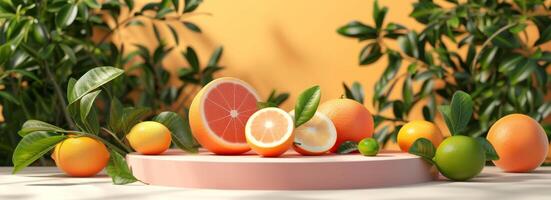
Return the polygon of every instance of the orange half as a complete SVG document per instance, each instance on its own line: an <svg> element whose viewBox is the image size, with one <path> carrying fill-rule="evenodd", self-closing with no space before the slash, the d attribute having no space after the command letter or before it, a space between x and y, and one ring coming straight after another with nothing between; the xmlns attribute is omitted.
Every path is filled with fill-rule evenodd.
<svg viewBox="0 0 551 200"><path fill-rule="evenodd" d="M260 99L255 90L248 84L238 79L226 77L217 79L212 81L201 89L194 99L190 107L189 117L192 134L203 147L216 154L238 154L246 152L250 150L245 137L245 126L250 116L258 110L257 103Z"/></svg>
<svg viewBox="0 0 551 200"><path fill-rule="evenodd" d="M276 108L264 108L254 113L249 119L245 128L247 142L254 151L260 155L267 157L273 157L278 156L284 153L289 149L290 149L293 143L293 134L294 124L290 115L282 109Z"/></svg>

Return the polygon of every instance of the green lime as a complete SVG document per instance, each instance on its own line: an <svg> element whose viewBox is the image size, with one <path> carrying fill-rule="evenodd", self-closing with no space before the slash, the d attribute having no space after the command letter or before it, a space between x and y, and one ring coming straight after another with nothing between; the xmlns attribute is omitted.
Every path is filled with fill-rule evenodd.
<svg viewBox="0 0 551 200"><path fill-rule="evenodd" d="M479 174L482 170L485 164L485 151L477 141L470 137L459 135L446 138L439 146L433 159L442 175L452 180L459 181L465 181Z"/></svg>
<svg viewBox="0 0 551 200"><path fill-rule="evenodd" d="M365 138L358 143L358 149L361 154L365 156L376 156L379 150L379 144L376 139L370 138Z"/></svg>

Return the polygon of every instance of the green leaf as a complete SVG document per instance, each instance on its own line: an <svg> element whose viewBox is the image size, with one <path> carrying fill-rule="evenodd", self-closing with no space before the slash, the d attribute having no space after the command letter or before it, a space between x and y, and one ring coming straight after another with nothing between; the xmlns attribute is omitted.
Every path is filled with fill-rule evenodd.
<svg viewBox="0 0 551 200"><path fill-rule="evenodd" d="M472 116L473 108L473 103L472 99L470 95L462 91L458 91L456 92L455 92L452 98L451 107L451 115L453 122L456 131L460 132L466 128Z"/></svg>
<svg viewBox="0 0 551 200"><path fill-rule="evenodd" d="M544 30L540 30L540 36L537 41L536 41L534 45L537 46L545 43L551 40L551 26L547 26Z"/></svg>
<svg viewBox="0 0 551 200"><path fill-rule="evenodd" d="M83 96L80 101L80 116L82 120L83 120L87 119L90 112L94 104L96 97L100 94L101 90L96 90L96 91L89 93Z"/></svg>
<svg viewBox="0 0 551 200"><path fill-rule="evenodd" d="M380 45L378 43L374 42L365 46L361 51L360 55L359 56L359 61L360 65L366 65L371 64L377 61L383 54L382 54Z"/></svg>
<svg viewBox="0 0 551 200"><path fill-rule="evenodd" d="M411 76L407 76L403 84L402 91L402 96L404 103L405 109L408 110L410 109L413 104L413 91L412 80Z"/></svg>
<svg viewBox="0 0 551 200"><path fill-rule="evenodd" d="M421 157L427 161L432 164L434 164L433 158L437 149L434 146L431 141L425 138L418 138L413 144L408 151L410 153Z"/></svg>
<svg viewBox="0 0 551 200"><path fill-rule="evenodd" d="M453 28L458 28L460 24L460 21L458 17L456 16L454 16L447 20L448 25L452 27Z"/></svg>
<svg viewBox="0 0 551 200"><path fill-rule="evenodd" d="M132 11L134 7L134 0L124 0L125 3L128 7L129 11Z"/></svg>
<svg viewBox="0 0 551 200"><path fill-rule="evenodd" d="M21 105L20 104L19 100L18 100L9 93L8 92L0 91L0 97L1 97L0 99L6 100L13 103L17 105Z"/></svg>
<svg viewBox="0 0 551 200"><path fill-rule="evenodd" d="M112 67L97 67L87 72L79 79L75 83L71 93L68 96L69 104L71 104L83 97L85 95L95 90L105 84L111 81L124 73L124 71L120 69Z"/></svg>
<svg viewBox="0 0 551 200"><path fill-rule="evenodd" d="M122 136L129 132L132 127L136 124L140 122L142 119L151 114L151 109L146 107L135 108L133 107L128 107L123 109L123 115L122 119L120 119L119 123L121 123L121 128L123 129L119 136L122 138Z"/></svg>
<svg viewBox="0 0 551 200"><path fill-rule="evenodd" d="M490 142L485 138L480 137L476 137L475 139L483 148L485 152L486 158L486 160L499 160L499 157L496 151Z"/></svg>
<svg viewBox="0 0 551 200"><path fill-rule="evenodd" d="M112 182L117 185L122 185L132 183L138 181L138 179L134 177L123 156L118 153L114 151L110 151L110 157L109 162L106 168L107 174L112 178Z"/></svg>
<svg viewBox="0 0 551 200"><path fill-rule="evenodd" d="M257 108L260 109L272 107L278 107L278 105L272 102L257 102Z"/></svg>
<svg viewBox="0 0 551 200"><path fill-rule="evenodd" d="M337 149L336 153L339 154L346 154L357 151L358 150L357 145L357 143L353 141L346 141L342 143L341 143Z"/></svg>
<svg viewBox="0 0 551 200"><path fill-rule="evenodd" d="M378 0L375 0L374 3L373 10L374 8L373 14L373 18L376 24L377 31L381 29L387 12L388 12L388 8L384 7L381 9L378 4Z"/></svg>
<svg viewBox="0 0 551 200"><path fill-rule="evenodd" d="M101 4L99 3L95 0L84 0L84 2L88 7L92 8L97 9L101 8Z"/></svg>
<svg viewBox="0 0 551 200"><path fill-rule="evenodd" d="M161 113L153 118L153 120L163 124L168 127L171 132L172 137L174 144L184 151L191 153L197 153L198 151L194 144L195 143L189 126L189 122L184 120L181 116L176 113L167 111Z"/></svg>
<svg viewBox="0 0 551 200"><path fill-rule="evenodd" d="M18 131L18 134L22 137L24 137L29 134L35 132L39 131L54 132L67 132L66 130L61 128L42 121L36 120L27 120L22 126L21 130Z"/></svg>
<svg viewBox="0 0 551 200"><path fill-rule="evenodd" d="M15 149L12 160L14 165L12 173L16 173L34 162L55 147L55 145L67 138L66 136L60 135L44 132L34 132L25 136L19 143Z"/></svg>
<svg viewBox="0 0 551 200"><path fill-rule="evenodd" d="M215 49L211 56L207 65L208 66L218 66L218 63L222 55L223 51L223 47L219 47Z"/></svg>
<svg viewBox="0 0 551 200"><path fill-rule="evenodd" d="M184 13L191 12L195 10L202 2L202 0L185 0Z"/></svg>
<svg viewBox="0 0 551 200"><path fill-rule="evenodd" d="M442 106L438 106L438 109L442 115L446 124L452 135L456 135L454 134L458 132L454 129L453 121L451 117L451 107L448 105L440 105Z"/></svg>
<svg viewBox="0 0 551 200"><path fill-rule="evenodd" d="M362 85L358 82L354 82L352 86L352 88L349 88L343 81L343 85L345 92L345 97L349 99L352 99L362 104L363 104L365 96L364 91Z"/></svg>
<svg viewBox="0 0 551 200"><path fill-rule="evenodd" d="M123 109L121 102L117 99L113 98L111 100L109 112L109 117L108 126L110 130L117 134L119 138L123 138L121 136L125 134L125 129L123 126L124 122L124 118Z"/></svg>
<svg viewBox="0 0 551 200"><path fill-rule="evenodd" d="M321 95L321 91L319 86L314 86L302 92L298 98L297 102L295 106L295 127L299 127L301 125L305 123L313 117L316 111L320 101Z"/></svg>
<svg viewBox="0 0 551 200"><path fill-rule="evenodd" d="M174 29L175 28L169 25L167 25L174 39L176 44L179 45L179 37L177 31Z"/></svg>
<svg viewBox="0 0 551 200"><path fill-rule="evenodd" d="M197 33L201 33L202 32L200 28L196 25L195 24L190 22L185 21L183 22L182 22L186 28L187 28L192 31Z"/></svg>
<svg viewBox="0 0 551 200"><path fill-rule="evenodd" d="M156 40L160 45L163 41L162 37L160 33L159 29L156 24L153 23L152 26L153 24L153 29Z"/></svg>
<svg viewBox="0 0 551 200"><path fill-rule="evenodd" d="M78 8L76 4L72 5L73 4L68 4L64 6L63 7L56 15L55 21L58 28L64 28L72 24L76 18L76 17L78 13Z"/></svg>
<svg viewBox="0 0 551 200"><path fill-rule="evenodd" d="M377 30L374 28L357 21L353 21L342 27L337 30L338 33L344 36L358 38L363 39L361 40L368 39L373 39L377 38Z"/></svg>
<svg viewBox="0 0 551 200"><path fill-rule="evenodd" d="M192 47L187 47L186 51L183 54L186 59L186 60L190 66L194 71L194 72L198 72L200 68L200 65L198 57L195 51Z"/></svg>

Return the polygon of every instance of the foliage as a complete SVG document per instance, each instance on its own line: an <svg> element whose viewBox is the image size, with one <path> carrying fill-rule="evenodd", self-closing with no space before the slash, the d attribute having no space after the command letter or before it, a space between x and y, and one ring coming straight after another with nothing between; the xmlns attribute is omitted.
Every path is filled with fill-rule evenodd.
<svg viewBox="0 0 551 200"><path fill-rule="evenodd" d="M172 1L165 0L149 3L138 9L133 0L86 0L76 1L56 0L50 1L0 0L0 104L3 108L4 122L0 122L0 165L11 165L11 156L20 137L15 133L27 119L34 119L57 125L62 128L73 130L79 128L92 132L98 132L96 124L81 124L83 116L72 116L66 106L77 97L67 98L67 89L61 85L73 84L70 77L79 77L88 71L99 66L112 66L119 69L124 69L125 76L118 76L111 84L102 86L103 95L85 90L76 97L87 94L81 101L87 105L68 109L83 109L90 112L89 117L98 115L97 122L106 122L108 118L103 118L112 106L109 98L120 99L122 104L153 108L153 112L144 108L136 109L124 109L123 116L110 116L115 118L122 117L130 120L146 112L151 114L168 109L185 114L186 99L199 87L211 80L214 73L223 68L217 65L222 53L222 47L215 50L208 64L201 70L195 50L189 46L183 54L190 65L181 67L178 77L184 83L176 86L168 83L170 75L164 68L162 62L166 55L172 52L181 42L176 31L176 27L183 27L195 32L202 32L198 26L187 20L202 1L198 0ZM157 48L151 49L141 44L132 44L138 50L132 51L124 44L115 44L111 38L123 29L135 26L145 26L151 24L158 43ZM165 37L159 33L163 28L170 31L172 37ZM141 94L134 103L129 94L136 91ZM90 103L98 97L98 110ZM182 97L180 103L175 101L178 97ZM100 88L87 88L96 91ZM85 116L87 112L79 112Z"/></svg>
<svg viewBox="0 0 551 200"><path fill-rule="evenodd" d="M87 72L78 80L70 79L68 87L68 111L72 119L75 123L76 129L68 130L40 121L32 120L27 121L19 132L23 138L17 146L13 156L14 172L15 173L32 163L53 148L58 143L67 138L67 134L76 134L77 137L90 137L98 140L105 144L111 151L110 161L107 167L107 173L112 177L114 184L125 184L137 181L129 169L124 159L124 155L133 151L125 139L128 130L141 120L149 116L148 112L144 112L142 108L134 108L132 107L122 108L117 99L111 98L112 106L110 114L109 122L100 123L97 108L93 106L98 96L106 92L102 88L115 79L123 74L123 70L112 67L97 67ZM171 132L174 143L183 150L190 152L197 152L197 148L192 137L182 131L186 130L180 127L184 124L181 116L173 112L164 112L153 118L167 126ZM124 117L112 117L114 116L126 116ZM107 126L101 126L103 124Z"/></svg>
<svg viewBox="0 0 551 200"><path fill-rule="evenodd" d="M484 136L493 122L505 115L512 113L525 113L540 121L551 114L551 102L545 101L544 97L551 87L549 68L551 61L551 52L542 50L541 45L551 40L551 13L543 1L517 0L513 1L479 0L436 2L429 0L420 0L413 4L413 10L410 16L423 25L423 29L418 32L403 25L384 21L388 8L379 6L376 0L373 7L373 17L374 25L353 21L338 29L339 34L367 43L360 53L359 58L360 65L372 65L378 60L386 56L388 60L388 65L374 87L374 94L372 102L377 112L375 119L379 130L375 136L385 143L390 137L394 137L401 126L407 122L414 106L420 104L424 118L432 122L436 116L436 100L450 101L455 91L462 90L472 95L473 115L463 131L451 127L451 131L460 131L472 136ZM401 99L389 99L389 96L401 82L402 86ZM346 96L362 102L364 97L356 95L345 85ZM538 38L528 38L527 27L534 26L539 34ZM398 42L399 49L390 48L389 42ZM387 110L391 110L395 117L389 117L382 113ZM403 60L408 63L407 69L401 69ZM414 89L414 85L420 85L419 89Z"/></svg>
<svg viewBox="0 0 551 200"><path fill-rule="evenodd" d="M472 97L468 94L462 91L458 91L454 93L451 101L451 105L443 105L439 106L439 110L446 120L447 127L453 135L461 135L461 130L465 129L471 117L473 108ZM433 159L436 152L436 148L431 141L425 138L419 138L414 142L412 146L408 151L409 153L420 156L425 160L432 164L436 164ZM475 139L484 150L486 160L498 160L499 156L492 145L486 138L476 137ZM450 112L442 112L445 110Z"/></svg>

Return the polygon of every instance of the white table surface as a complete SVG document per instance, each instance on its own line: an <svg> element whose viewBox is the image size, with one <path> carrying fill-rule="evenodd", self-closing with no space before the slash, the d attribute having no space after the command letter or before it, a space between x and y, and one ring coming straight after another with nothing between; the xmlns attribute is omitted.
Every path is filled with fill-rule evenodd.
<svg viewBox="0 0 551 200"><path fill-rule="evenodd" d="M165 187L135 183L128 185L113 185L109 177L104 175L88 178L77 178L67 177L54 167L32 167L25 169L17 175L12 175L10 167L0 167L0 200L39 199L177 199L185 200L200 199L278 200L282 199L299 200L324 199L411 199L427 200L434 199L519 199L536 199L551 200L551 167L542 167L531 173L504 173L494 167L486 167L478 177L468 182L452 182L444 179L427 183L396 187L369 189L341 190L280 191L256 190L226 190L192 189Z"/></svg>

